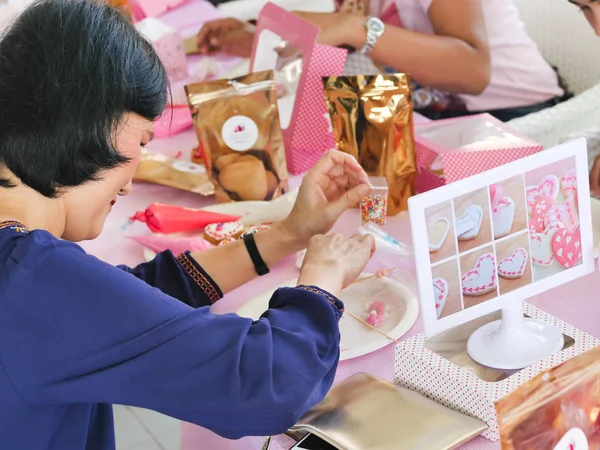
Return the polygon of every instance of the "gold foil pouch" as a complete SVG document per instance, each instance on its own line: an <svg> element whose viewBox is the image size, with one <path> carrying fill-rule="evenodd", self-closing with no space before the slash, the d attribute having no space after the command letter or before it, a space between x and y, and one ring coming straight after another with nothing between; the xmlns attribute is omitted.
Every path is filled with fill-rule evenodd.
<svg viewBox="0 0 600 450"><path fill-rule="evenodd" d="M273 70L249 74L232 80L226 79L206 82L185 86L205 165L208 173L216 188L215 193L217 202L270 200L279 197L288 191L288 178L283 137L280 127L276 88Z"/></svg>
<svg viewBox="0 0 600 450"><path fill-rule="evenodd" d="M142 153L140 162L134 176L134 180L148 182L167 186L182 190L196 193L207 196L214 194L214 187L209 178L203 165L196 164L189 162L170 158L160 154L144 151Z"/></svg>
<svg viewBox="0 0 600 450"><path fill-rule="evenodd" d="M414 181L417 171L413 130L413 119L409 76L402 74L384 74L369 76L332 76L323 79L337 149L354 156L369 176L382 176L386 178L389 190L388 215L394 215L408 208L407 201L414 193Z"/></svg>
<svg viewBox="0 0 600 450"><path fill-rule="evenodd" d="M502 450L588 450L600 450L600 347L597 347L537 376L497 403L496 407L502 446Z"/></svg>

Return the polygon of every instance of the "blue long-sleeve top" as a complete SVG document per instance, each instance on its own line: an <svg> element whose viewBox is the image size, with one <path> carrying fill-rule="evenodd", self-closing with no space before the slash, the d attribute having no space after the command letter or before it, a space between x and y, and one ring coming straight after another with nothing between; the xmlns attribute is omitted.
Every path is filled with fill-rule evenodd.
<svg viewBox="0 0 600 450"><path fill-rule="evenodd" d="M270 302L270 308L258 322L235 315L213 315L208 306L222 296L219 287L187 253L176 258L169 252L159 254L155 261L132 268L110 266L85 253L78 245L57 239L45 231L29 231L15 222L0 223L0 449L15 450L111 450L115 448L112 403L151 409L207 428L227 438L282 433L325 396L332 383L339 357L338 323L344 308L339 300L316 287L283 288L276 291Z"/></svg>

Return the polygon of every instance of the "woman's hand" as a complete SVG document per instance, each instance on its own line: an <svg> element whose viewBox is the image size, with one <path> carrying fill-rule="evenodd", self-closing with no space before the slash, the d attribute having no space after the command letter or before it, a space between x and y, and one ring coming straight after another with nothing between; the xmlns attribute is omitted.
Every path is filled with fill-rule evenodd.
<svg viewBox="0 0 600 450"><path fill-rule="evenodd" d="M207 55L217 53L224 53L232 56L247 57L251 56L254 38L254 33L247 29L247 24L239 20L232 18L226 18L209 22L205 24L198 34L197 39L197 46L202 54Z"/></svg>
<svg viewBox="0 0 600 450"><path fill-rule="evenodd" d="M314 236L310 241L301 270L298 285L315 286L325 290L333 295L338 296L342 289L353 283L363 270L375 252L375 241L372 235L359 236L355 235L348 239L338 234L325 236L321 235Z"/></svg>
<svg viewBox="0 0 600 450"><path fill-rule="evenodd" d="M328 233L341 215L350 208L355 206L370 193L370 189L367 175L355 159L350 155L337 151L329 151L304 177L296 202L290 214L282 223L282 228L293 237L305 248L311 238L316 235Z"/></svg>
<svg viewBox="0 0 600 450"><path fill-rule="evenodd" d="M590 189L592 196L596 197L600 197L600 156L595 158L590 175Z"/></svg>

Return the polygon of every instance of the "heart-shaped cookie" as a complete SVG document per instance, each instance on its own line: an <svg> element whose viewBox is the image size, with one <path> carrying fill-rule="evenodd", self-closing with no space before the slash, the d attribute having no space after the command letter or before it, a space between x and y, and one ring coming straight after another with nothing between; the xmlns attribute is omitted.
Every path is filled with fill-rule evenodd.
<svg viewBox="0 0 600 450"><path fill-rule="evenodd" d="M558 178L554 175L548 175L536 186L530 186L526 188L526 199L529 210L533 208L537 201L542 197L549 197L554 200L557 198L560 187Z"/></svg>
<svg viewBox="0 0 600 450"><path fill-rule="evenodd" d="M482 224L483 216L483 209L478 205L471 205L466 210L464 214L456 219L456 232L459 240L464 241L475 239L479 233Z"/></svg>
<svg viewBox="0 0 600 450"><path fill-rule="evenodd" d="M495 240L501 238L510 234L513 225L515 214L515 204L513 200L507 196L498 201L496 206L492 210L492 219L494 236Z"/></svg>
<svg viewBox="0 0 600 450"><path fill-rule="evenodd" d="M553 205L547 212L544 219L545 226L547 227L552 224L559 223L563 225L567 230L572 231L579 227L579 219L578 210L575 201L575 197L571 196L566 199L563 205Z"/></svg>
<svg viewBox="0 0 600 450"><path fill-rule="evenodd" d="M479 296L490 292L496 289L497 280L496 264L494 254L488 253L481 256L476 263L474 268L465 273L461 280L463 294L469 296Z"/></svg>
<svg viewBox="0 0 600 450"><path fill-rule="evenodd" d="M552 240L552 250L557 261L563 268L568 269L578 265L581 261L582 255L580 230L569 230L565 228L562 228L555 233Z"/></svg>
<svg viewBox="0 0 600 450"><path fill-rule="evenodd" d="M444 308L448 297L449 287L448 283L445 279L441 278L433 279L434 294L434 298L438 320L441 316Z"/></svg>
<svg viewBox="0 0 600 450"><path fill-rule="evenodd" d="M547 228L545 222L546 215L549 210L555 206L555 200L550 197L545 196L539 198L536 202L534 206L531 211L531 217L529 223L529 229L531 233L541 233Z"/></svg>
<svg viewBox="0 0 600 450"><path fill-rule="evenodd" d="M433 220L428 226L429 249L430 253L438 252L443 246L445 242L449 232L450 227L450 223L447 218L443 217Z"/></svg>
<svg viewBox="0 0 600 450"><path fill-rule="evenodd" d="M537 266L542 267L551 267L555 262L555 258L552 246L552 241L556 232L562 228L562 224L553 224L546 229L541 233L530 233L530 242L532 263Z"/></svg>
<svg viewBox="0 0 600 450"><path fill-rule="evenodd" d="M577 198L577 178L575 169L571 169L565 173L565 174L561 179L561 187L563 194L567 197L572 197Z"/></svg>
<svg viewBox="0 0 600 450"><path fill-rule="evenodd" d="M521 278L524 274L529 260L527 251L523 248L517 248L511 255L511 256L500 261L498 265L498 276L509 279L514 279Z"/></svg>

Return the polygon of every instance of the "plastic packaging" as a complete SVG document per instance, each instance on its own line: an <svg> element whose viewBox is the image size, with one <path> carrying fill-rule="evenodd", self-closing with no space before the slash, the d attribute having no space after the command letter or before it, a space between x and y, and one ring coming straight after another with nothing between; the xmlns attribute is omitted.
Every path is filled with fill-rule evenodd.
<svg viewBox="0 0 600 450"><path fill-rule="evenodd" d="M371 192L366 198L362 200L360 204L362 225L369 223L373 223L382 227L385 227L386 223L388 202L388 188L386 180L384 177L370 177L369 179L371 186Z"/></svg>
<svg viewBox="0 0 600 450"><path fill-rule="evenodd" d="M497 403L496 407L503 450L596 450L600 449L600 346L537 376Z"/></svg>

